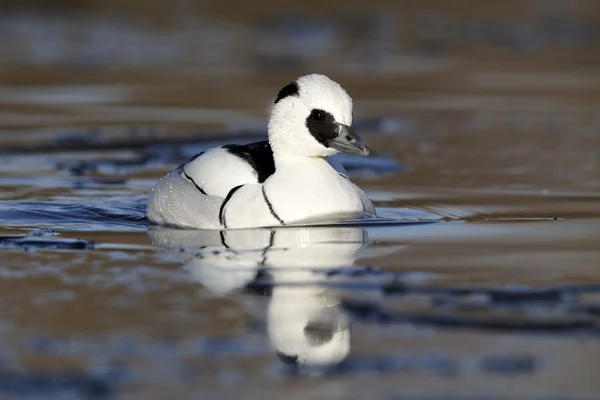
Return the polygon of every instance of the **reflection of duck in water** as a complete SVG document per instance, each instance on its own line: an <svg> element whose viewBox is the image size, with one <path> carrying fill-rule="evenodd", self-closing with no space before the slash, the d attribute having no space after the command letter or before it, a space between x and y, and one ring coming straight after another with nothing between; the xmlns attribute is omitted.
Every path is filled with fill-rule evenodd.
<svg viewBox="0 0 600 400"><path fill-rule="evenodd" d="M185 265L195 279L212 291L223 294L246 286L252 282L263 267L267 267L273 286L267 314L268 335L282 362L309 367L325 367L335 365L342 361L350 353L350 326L347 316L341 308L336 290L326 285L336 279L328 274L329 270L350 266L354 263L358 252L367 242L366 230L354 227L316 227L311 228L300 228L218 231L186 231L157 228L150 231L153 243L161 246L183 248L204 248L196 256L187 261Z"/></svg>

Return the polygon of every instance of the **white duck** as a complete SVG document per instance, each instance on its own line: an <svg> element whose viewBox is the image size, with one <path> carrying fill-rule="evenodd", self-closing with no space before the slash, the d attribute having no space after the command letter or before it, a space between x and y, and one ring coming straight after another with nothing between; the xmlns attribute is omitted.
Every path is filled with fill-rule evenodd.
<svg viewBox="0 0 600 400"><path fill-rule="evenodd" d="M148 201L147 216L154 223L176 227L206 229L239 228L295 224L328 218L352 218L363 214L376 215L374 206L364 192L351 182L342 166L325 158L341 151L352 154L369 155L369 149L352 128L352 100L340 85L323 75L314 74L301 77L281 90L276 98L268 126L268 141L244 145L227 145L211 149L196 156L161 179L153 189Z"/></svg>

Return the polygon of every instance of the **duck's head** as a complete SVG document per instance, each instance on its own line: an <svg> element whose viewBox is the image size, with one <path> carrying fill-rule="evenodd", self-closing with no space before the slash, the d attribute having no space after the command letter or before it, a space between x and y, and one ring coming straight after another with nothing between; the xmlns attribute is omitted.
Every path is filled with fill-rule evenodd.
<svg viewBox="0 0 600 400"><path fill-rule="evenodd" d="M341 86L324 75L313 74L301 77L281 89L276 99L268 125L270 143L275 154L289 154L298 156L325 157L341 152L363 155L368 155L370 150L353 129L352 99Z"/></svg>

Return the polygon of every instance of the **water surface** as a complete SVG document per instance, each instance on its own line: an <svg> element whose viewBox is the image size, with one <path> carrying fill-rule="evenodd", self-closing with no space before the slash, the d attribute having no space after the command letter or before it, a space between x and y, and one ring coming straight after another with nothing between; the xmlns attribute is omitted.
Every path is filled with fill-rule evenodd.
<svg viewBox="0 0 600 400"><path fill-rule="evenodd" d="M115 48L91 47L89 55L74 46L69 60L78 66L71 75L31 49L28 69L6 64L1 68L8 81L0 87L0 333L0 397L99 398L229 397L243 393L250 398L520 398L596 398L600 388L597 377L600 354L600 135L600 74L582 62L546 64L547 56L524 45L522 62L490 63L489 58L426 47L403 51L382 45L366 57L360 39L339 35L353 20L340 17L334 25L316 22L311 36L301 27L285 29L267 18L250 32L266 39L273 31L295 44L302 68L291 66L275 38L269 46L252 48L234 69L213 69L243 45L244 28L202 25L216 36L232 32L218 55L204 49L207 62L180 64L175 47L161 55L145 53L144 40L181 42L176 37L140 35L139 54L122 53L121 67L106 68L101 61ZM267 110L277 90L297 75L314 70L327 73L347 87L354 99L357 129L373 149L371 158L341 157L353 180L371 196L382 220L311 226L228 231L184 231L149 226L144 215L147 194L157 180L188 157L213 145L264 139ZM394 35L392 22L372 15L374 23L361 28L382 43ZM348 63L324 64L323 54L337 54ZM581 33L573 46L593 46L595 41ZM451 36L436 38L442 47L456 45ZM67 21L53 20L40 27L69 26ZM350 53L342 51L346 39L356 45ZM135 25L119 28L133 36ZM480 37L480 55L489 49ZM22 32L23 44L36 41ZM279 70L263 68L276 61ZM492 51L490 58L509 59Z"/></svg>

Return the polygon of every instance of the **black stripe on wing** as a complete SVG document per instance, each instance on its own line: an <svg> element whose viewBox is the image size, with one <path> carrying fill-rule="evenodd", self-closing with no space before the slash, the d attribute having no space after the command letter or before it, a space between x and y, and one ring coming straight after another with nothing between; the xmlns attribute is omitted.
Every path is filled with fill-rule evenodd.
<svg viewBox="0 0 600 400"><path fill-rule="evenodd" d="M272 215L281 225L285 225L285 223L279 216L275 211L270 201L267 196L265 189L265 186L263 186L262 189L263 198L267 205L269 210Z"/></svg>
<svg viewBox="0 0 600 400"><path fill-rule="evenodd" d="M202 152L197 154L192 157L187 161L179 165L176 169L176 170L181 171L182 175L194 185L202 194L207 195L207 194L194 180L194 179L185 172L185 165L193 161L204 154L206 152Z"/></svg>
<svg viewBox="0 0 600 400"><path fill-rule="evenodd" d="M245 185L240 185L231 189L227 196L225 198L220 208L219 213L219 222L226 230L227 226L224 211L225 211L225 207L228 202L236 191Z"/></svg>
<svg viewBox="0 0 600 400"><path fill-rule="evenodd" d="M257 173L259 183L262 183L275 172L275 167L272 150L267 140L244 145L232 144L222 146L231 154L237 156L247 162Z"/></svg>
<svg viewBox="0 0 600 400"><path fill-rule="evenodd" d="M184 176L190 181L194 184L194 185L202 194L207 195L207 194L191 177L187 174L183 168L181 168L182 171Z"/></svg>

